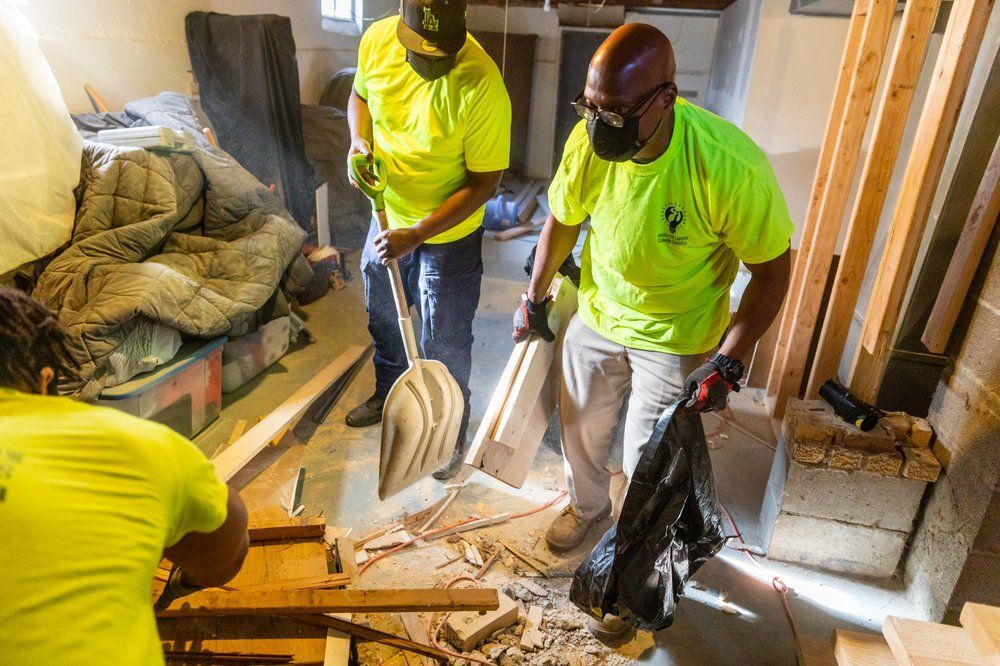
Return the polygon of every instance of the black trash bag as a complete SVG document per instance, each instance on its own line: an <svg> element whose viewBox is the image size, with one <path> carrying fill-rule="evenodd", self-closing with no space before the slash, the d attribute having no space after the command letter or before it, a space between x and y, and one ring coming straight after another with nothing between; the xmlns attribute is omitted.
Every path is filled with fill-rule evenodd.
<svg viewBox="0 0 1000 666"><path fill-rule="evenodd" d="M571 601L584 612L598 619L610 612L641 630L656 631L669 627L680 595L687 581L704 563L724 546L726 538L703 428L698 414L689 412L678 401L665 410L641 456L628 489L619 521L608 530L589 556L575 572L570 593Z"/></svg>

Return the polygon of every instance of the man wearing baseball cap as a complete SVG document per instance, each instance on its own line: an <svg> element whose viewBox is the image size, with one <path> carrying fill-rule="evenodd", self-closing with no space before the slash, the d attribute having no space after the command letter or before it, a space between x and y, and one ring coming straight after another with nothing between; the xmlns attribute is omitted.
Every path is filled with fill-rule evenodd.
<svg viewBox="0 0 1000 666"><path fill-rule="evenodd" d="M370 330L375 346L375 394L348 414L346 423L357 428L379 423L388 390L407 366L384 261L397 258L408 300L415 305L422 321L421 345L424 356L444 362L463 390L465 410L454 457L449 465L435 473L435 478L447 480L459 472L467 449L473 318L478 305L482 275L481 224L486 201L494 194L502 173L509 163L511 106L498 68L478 43L465 31L466 0L401 0L400 14L371 24L360 42L357 71L348 109L352 145L348 156L377 154L385 161L387 185L385 200L390 229L381 233L373 220L361 260Z"/></svg>

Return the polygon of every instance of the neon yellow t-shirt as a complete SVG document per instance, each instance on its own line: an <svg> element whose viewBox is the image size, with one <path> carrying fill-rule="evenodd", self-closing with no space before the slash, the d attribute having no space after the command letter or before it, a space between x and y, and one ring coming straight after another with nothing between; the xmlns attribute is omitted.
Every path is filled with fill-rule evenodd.
<svg viewBox="0 0 1000 666"><path fill-rule="evenodd" d="M466 181L466 171L487 172L502 170L509 167L511 106L502 78L493 60L470 35L458 56L455 68L444 76L429 83L417 75L406 61L406 50L398 41L396 33L399 16L394 16L372 24L361 39L354 87L358 95L367 100L373 123L373 150L385 160L387 171L386 208L391 228L410 227L435 210ZM460 239L478 229L483 217L485 205L463 222L426 242L443 243Z"/></svg>
<svg viewBox="0 0 1000 666"><path fill-rule="evenodd" d="M597 158L590 147L584 120L575 127L567 141L563 157L548 193L552 214L565 225L579 225L590 215L591 225L583 250L579 313L585 324L606 338L627 347L682 355L703 353L718 345L729 323L729 292L741 261L752 265L776 258L788 249L793 228L784 198L764 154L743 132L723 119L680 98L675 105L675 126L669 148L651 164L613 163Z"/></svg>
<svg viewBox="0 0 1000 666"><path fill-rule="evenodd" d="M164 660L151 603L152 576L164 550L190 531L211 532L221 526L226 516L227 488L216 477L212 465L192 443L167 428L108 408L86 405L67 398L30 395L0 388L0 664L162 664Z"/></svg>

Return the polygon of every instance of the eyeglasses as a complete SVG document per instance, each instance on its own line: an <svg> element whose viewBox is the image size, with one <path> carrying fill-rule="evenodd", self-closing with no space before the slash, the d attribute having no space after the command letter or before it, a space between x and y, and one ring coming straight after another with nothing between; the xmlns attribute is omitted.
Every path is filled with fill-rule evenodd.
<svg viewBox="0 0 1000 666"><path fill-rule="evenodd" d="M662 91L674 83L667 82L658 86L645 97L632 107L622 113L600 109L589 104L581 91L571 104L580 117L588 121L592 121L599 117L606 124L616 128L622 128L626 120L634 115L642 116L648 109L648 105Z"/></svg>

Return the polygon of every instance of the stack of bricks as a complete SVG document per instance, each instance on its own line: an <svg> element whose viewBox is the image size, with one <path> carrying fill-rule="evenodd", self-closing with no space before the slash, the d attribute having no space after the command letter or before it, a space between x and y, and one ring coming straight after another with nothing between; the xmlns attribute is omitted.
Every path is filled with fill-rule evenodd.
<svg viewBox="0 0 1000 666"><path fill-rule="evenodd" d="M761 512L762 529L770 558L829 570L876 578L891 577L897 568L910 533L926 484L936 481L941 467L930 449L934 433L926 421L899 412L884 416L873 430L865 432L837 417L826 402L790 399L782 426L782 433Z"/></svg>

